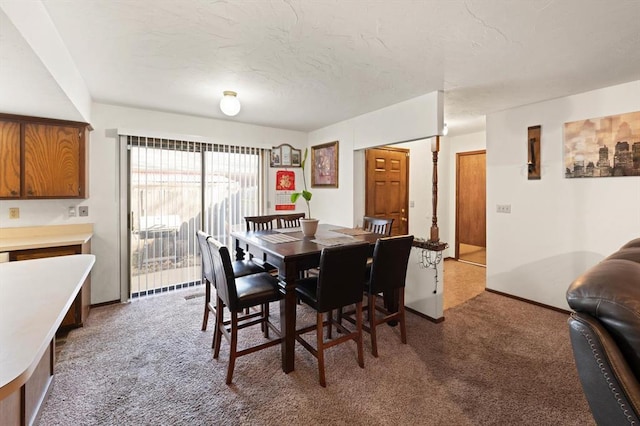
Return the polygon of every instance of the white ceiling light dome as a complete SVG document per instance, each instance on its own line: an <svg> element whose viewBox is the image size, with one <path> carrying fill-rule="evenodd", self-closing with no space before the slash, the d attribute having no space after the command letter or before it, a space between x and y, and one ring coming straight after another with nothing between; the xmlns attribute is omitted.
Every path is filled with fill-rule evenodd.
<svg viewBox="0 0 640 426"><path fill-rule="evenodd" d="M220 102L220 108L223 113L228 116L234 116L238 114L241 108L240 102L237 97L237 93L233 91L224 91L223 94L224 95Z"/></svg>

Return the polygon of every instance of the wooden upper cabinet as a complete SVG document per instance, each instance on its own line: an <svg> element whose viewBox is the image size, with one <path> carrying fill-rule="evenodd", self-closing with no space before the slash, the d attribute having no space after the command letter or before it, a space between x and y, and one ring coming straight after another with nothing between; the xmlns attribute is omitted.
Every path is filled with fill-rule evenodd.
<svg viewBox="0 0 640 426"><path fill-rule="evenodd" d="M20 161L21 157L20 146L20 122L0 120L0 197L7 198L18 198L21 194L20 169Z"/></svg>
<svg viewBox="0 0 640 426"><path fill-rule="evenodd" d="M80 195L82 187L80 180L80 134L77 128L53 125L33 124L25 124L24 167L26 197L76 197Z"/></svg>
<svg viewBox="0 0 640 426"><path fill-rule="evenodd" d="M0 174L0 198L20 198L24 199L43 198L88 198L87 148L90 126L85 123L31 117L0 114L2 142L0 148L2 167ZM14 140L9 135L17 134L17 162L18 166L17 195L9 187L9 174L15 180L15 174L5 167L5 153L14 152L8 147L16 145L8 142ZM17 130L13 129L17 124Z"/></svg>

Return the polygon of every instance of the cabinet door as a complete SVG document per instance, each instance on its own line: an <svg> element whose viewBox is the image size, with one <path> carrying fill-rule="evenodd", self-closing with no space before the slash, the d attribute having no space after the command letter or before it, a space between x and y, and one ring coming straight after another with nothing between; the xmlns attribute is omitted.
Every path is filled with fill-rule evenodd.
<svg viewBox="0 0 640 426"><path fill-rule="evenodd" d="M11 121L0 120L0 197L6 198L13 197L20 197L20 123Z"/></svg>
<svg viewBox="0 0 640 426"><path fill-rule="evenodd" d="M36 197L78 197L80 193L80 161L81 157L80 140L80 133L78 128L65 126L38 124L25 124L25 150L24 154L25 194L27 198Z"/></svg>

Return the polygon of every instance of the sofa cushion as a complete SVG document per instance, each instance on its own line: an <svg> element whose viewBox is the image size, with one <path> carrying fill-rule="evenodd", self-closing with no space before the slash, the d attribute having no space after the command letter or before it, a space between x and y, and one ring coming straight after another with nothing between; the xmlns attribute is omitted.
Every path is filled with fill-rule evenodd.
<svg viewBox="0 0 640 426"><path fill-rule="evenodd" d="M640 247L640 238L636 238L636 239L630 241L623 246L622 247L621 249L629 248L634 247Z"/></svg>
<svg viewBox="0 0 640 426"><path fill-rule="evenodd" d="M599 320L603 326L611 335L619 346L622 353L632 369L636 377L640 378L640 250L633 246L629 247L621 249L587 271L574 281L569 288L566 295L569 306L577 312L585 313Z"/></svg>

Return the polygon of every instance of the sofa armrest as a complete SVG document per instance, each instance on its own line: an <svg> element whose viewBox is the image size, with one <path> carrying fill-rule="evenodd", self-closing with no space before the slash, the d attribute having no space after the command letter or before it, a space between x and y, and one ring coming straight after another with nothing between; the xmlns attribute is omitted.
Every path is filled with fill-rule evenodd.
<svg viewBox="0 0 640 426"><path fill-rule="evenodd" d="M569 319L570 335L577 368L584 392L595 420L600 425L616 425L640 423L638 415L640 411L640 384L622 355L617 345L607 331L593 318L586 314L572 313Z"/></svg>

